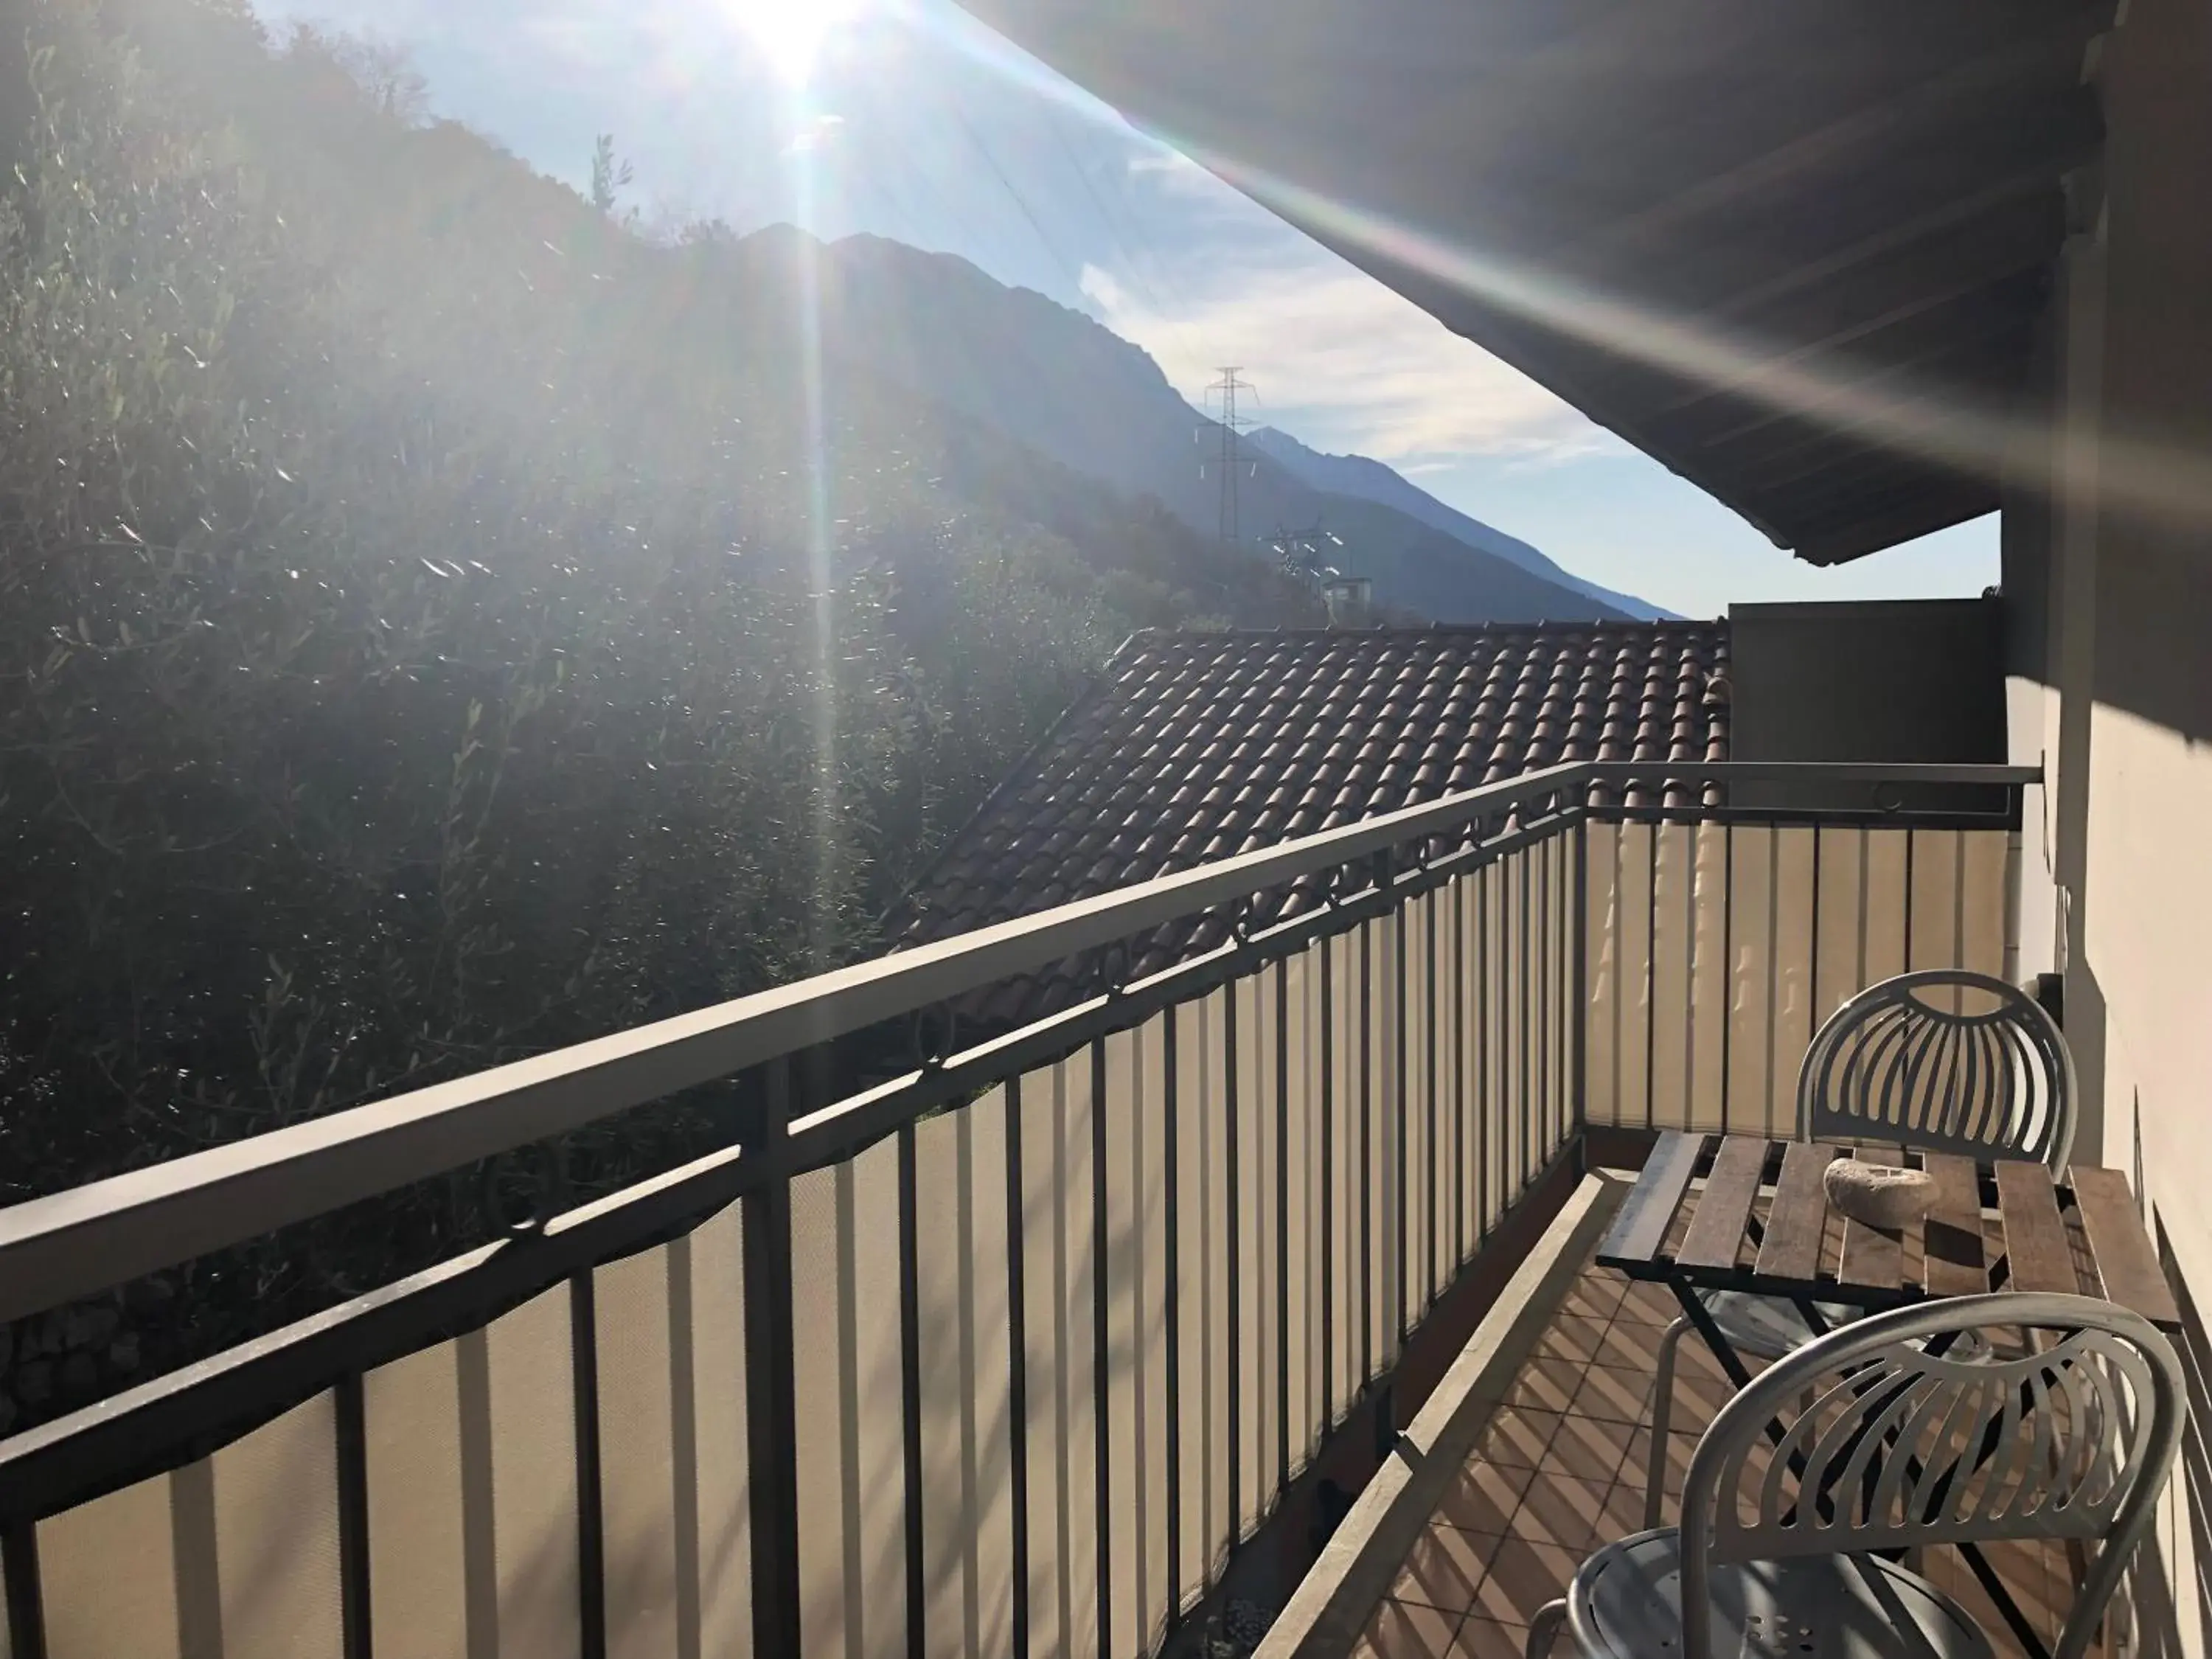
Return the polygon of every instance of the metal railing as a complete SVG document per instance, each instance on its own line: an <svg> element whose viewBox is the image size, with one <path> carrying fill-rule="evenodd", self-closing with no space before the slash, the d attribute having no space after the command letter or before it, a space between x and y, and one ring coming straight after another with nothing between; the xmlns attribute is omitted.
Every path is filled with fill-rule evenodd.
<svg viewBox="0 0 2212 1659"><path fill-rule="evenodd" d="M1794 1133L1798 1066L1821 1023L1863 987L1915 969L1958 966L2013 978L2017 932L2010 914L2018 843L2010 825L1926 815L1924 819L1592 823L1586 830L1588 951L1582 1121L1606 1126Z"/></svg>
<svg viewBox="0 0 2212 1659"><path fill-rule="evenodd" d="M737 1145L0 1446L0 1559L6 1566L10 1659L122 1651L315 1654L1099 1653L1151 1650L1223 1568L1583 1123L1763 1122L1815 1007L1880 975L1900 927L1904 964L2004 949L2003 894L1987 891L2035 773L2013 768L1565 765L0 1212L0 1320L50 1306L716 1079L743 1078L748 1129ZM1754 779L1995 787L2006 805L1991 817L1735 811L1725 790ZM973 992L1077 958L1097 993L1064 1013L961 1050L942 1010ZM921 1052L902 1076L833 1099L803 1097L806 1056L837 1038L906 1019ZM1129 941L1202 915L1224 925L1220 946L1133 983ZM127 1597L102 1589L123 1559L155 1562ZM1622 805L1673 787L1709 798L1693 808ZM1891 836L1907 843L1902 884L1887 877Z"/></svg>

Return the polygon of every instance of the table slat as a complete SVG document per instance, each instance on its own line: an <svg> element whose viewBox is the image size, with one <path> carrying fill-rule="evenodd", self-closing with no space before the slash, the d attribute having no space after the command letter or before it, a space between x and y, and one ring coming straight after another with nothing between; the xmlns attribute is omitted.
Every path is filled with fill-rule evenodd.
<svg viewBox="0 0 2212 1659"><path fill-rule="evenodd" d="M1794 1281L1809 1281L1818 1277L1822 1261L1827 1207L1823 1182L1823 1170L1841 1150L1833 1146L1800 1142L1789 1146L1768 1216L1765 1239L1757 1258L1756 1272L1762 1276Z"/></svg>
<svg viewBox="0 0 2212 1659"><path fill-rule="evenodd" d="M2125 1176L2117 1170L2077 1166L2069 1171L2075 1200L2104 1297L2165 1328L2179 1327L2179 1308L2157 1261L2154 1249L2141 1220Z"/></svg>
<svg viewBox="0 0 2212 1659"><path fill-rule="evenodd" d="M1706 1136L1669 1130L1660 1136L1598 1254L1601 1262L1626 1268L1650 1265L1664 1246L1667 1234L1705 1144Z"/></svg>
<svg viewBox="0 0 2212 1659"><path fill-rule="evenodd" d="M1923 1158L1923 1167L1936 1180L1936 1199L1923 1223L1923 1286L1931 1297L1986 1293L1988 1280L1978 1173L1972 1160L1960 1156L1930 1153Z"/></svg>
<svg viewBox="0 0 2212 1659"><path fill-rule="evenodd" d="M1844 1283L1869 1288L1894 1291L1901 1286L1903 1257L1902 1234L1846 1218L1838 1278ZM1856 1149L1858 1162L1893 1168L1903 1162L1900 1150L1893 1146L1869 1146Z"/></svg>
<svg viewBox="0 0 2212 1659"><path fill-rule="evenodd" d="M1703 1191L1697 1202L1676 1260L1683 1267L1724 1270L1735 1268L1752 1207L1759 1191L1771 1146L1764 1139L1729 1135L1723 1139Z"/></svg>
<svg viewBox="0 0 2212 1659"><path fill-rule="evenodd" d="M2039 1164L2009 1159L1994 1165L2000 1212L2009 1264L2007 1288L2016 1291L2078 1294L2081 1287L2074 1268L2070 1245L2059 1211L2051 1170Z"/></svg>

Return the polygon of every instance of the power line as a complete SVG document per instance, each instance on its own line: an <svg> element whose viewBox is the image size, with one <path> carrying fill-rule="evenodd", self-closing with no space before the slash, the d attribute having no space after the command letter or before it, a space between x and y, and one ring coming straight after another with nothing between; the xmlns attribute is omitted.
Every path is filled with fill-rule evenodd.
<svg viewBox="0 0 2212 1659"><path fill-rule="evenodd" d="M974 149L1001 185L1048 255L1067 279L1073 291L1080 293L1080 277L1043 227L1024 196L1012 179L957 100L947 100L956 123Z"/></svg>
<svg viewBox="0 0 2212 1659"><path fill-rule="evenodd" d="M1275 529L1260 539L1276 556L1282 573L1317 586L1343 573L1328 561L1333 550L1344 547L1342 538L1326 528L1323 520L1318 515L1309 528L1296 530L1279 519Z"/></svg>
<svg viewBox="0 0 2212 1659"><path fill-rule="evenodd" d="M1123 223L1138 226L1137 216L1128 210L1127 199L1109 170L1109 186L1124 211L1121 216L1111 211L1094 186L1089 171L1079 157L1058 121L1058 112L1047 110L1045 123L1092 205L1099 221L1122 256L1124 266L1159 320L1172 330L1188 362L1194 365L1201 359L1180 318L1165 305L1135 252L1134 239L1124 233Z"/></svg>
<svg viewBox="0 0 2212 1659"><path fill-rule="evenodd" d="M1239 392L1254 391L1249 382L1241 380L1241 367L1226 365L1218 370L1221 379L1206 388L1209 408L1217 392L1221 401L1218 422L1220 434L1218 532L1222 543L1232 546L1242 544L1238 518L1238 483L1243 464L1241 454L1241 432L1251 420L1238 414L1237 404Z"/></svg>

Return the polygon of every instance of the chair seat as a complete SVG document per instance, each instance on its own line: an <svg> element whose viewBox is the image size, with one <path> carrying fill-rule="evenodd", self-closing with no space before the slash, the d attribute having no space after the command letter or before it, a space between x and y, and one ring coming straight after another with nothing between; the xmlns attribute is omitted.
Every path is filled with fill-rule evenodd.
<svg viewBox="0 0 2212 1659"><path fill-rule="evenodd" d="M1873 1555L1816 1556L1712 1566L1712 1650L1708 1656L1680 1656L1680 1535L1671 1528L1637 1534L1598 1552L1582 1565L1568 1592L1568 1625L1585 1658L1751 1659L1755 1656L1788 1659L1994 1659L1991 1645L1973 1619L1936 1586L1900 1565Z"/></svg>
<svg viewBox="0 0 2212 1659"><path fill-rule="evenodd" d="M1725 1338L1739 1354L1770 1360L1781 1358L1810 1343L1816 1336L1795 1304L1790 1300L1734 1291L1700 1291L1698 1296ZM1863 1310L1845 1305L1814 1304L1829 1330L1863 1317Z"/></svg>

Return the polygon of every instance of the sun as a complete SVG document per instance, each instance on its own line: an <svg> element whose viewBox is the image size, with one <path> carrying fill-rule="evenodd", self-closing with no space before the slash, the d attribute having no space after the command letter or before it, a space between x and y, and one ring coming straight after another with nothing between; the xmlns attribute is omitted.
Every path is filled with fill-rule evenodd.
<svg viewBox="0 0 2212 1659"><path fill-rule="evenodd" d="M826 38L857 10L860 0L723 0L726 6L787 86L803 87L810 81Z"/></svg>

